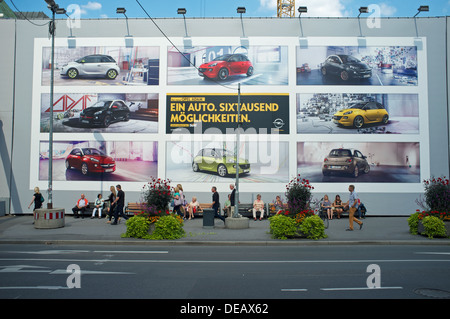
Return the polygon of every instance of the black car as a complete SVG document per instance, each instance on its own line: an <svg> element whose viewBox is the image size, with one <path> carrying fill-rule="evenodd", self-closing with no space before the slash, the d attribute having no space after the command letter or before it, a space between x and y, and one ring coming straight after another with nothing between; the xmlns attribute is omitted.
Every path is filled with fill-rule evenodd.
<svg viewBox="0 0 450 319"><path fill-rule="evenodd" d="M354 57L349 55L330 55L322 65L321 70L323 76L330 75L335 75L340 76L341 80L346 81L350 79L369 79L372 75L372 71L370 67L366 64L362 62Z"/></svg>
<svg viewBox="0 0 450 319"><path fill-rule="evenodd" d="M121 100L109 100L105 101L99 101L92 106L87 108L80 113L79 121L84 124L97 125L104 125L102 126L107 127L112 123L120 121L128 121L130 116L130 111L127 105Z"/></svg>

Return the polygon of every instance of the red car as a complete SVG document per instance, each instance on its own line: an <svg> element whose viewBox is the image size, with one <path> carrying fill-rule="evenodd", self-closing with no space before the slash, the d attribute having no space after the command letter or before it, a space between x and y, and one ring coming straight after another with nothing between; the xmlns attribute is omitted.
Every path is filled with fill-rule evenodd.
<svg viewBox="0 0 450 319"><path fill-rule="evenodd" d="M252 64L246 56L242 54L225 54L227 55L220 56L211 61L207 63L202 64L199 69L199 75L208 78L217 78L221 80L226 80L230 76L244 74L250 77L253 73L253 68Z"/></svg>
<svg viewBox="0 0 450 319"><path fill-rule="evenodd" d="M106 155L102 152L94 148L74 148L68 156L65 161L66 169L74 168L82 171L82 175L86 175L90 173L111 173L115 171L116 165L114 159Z"/></svg>

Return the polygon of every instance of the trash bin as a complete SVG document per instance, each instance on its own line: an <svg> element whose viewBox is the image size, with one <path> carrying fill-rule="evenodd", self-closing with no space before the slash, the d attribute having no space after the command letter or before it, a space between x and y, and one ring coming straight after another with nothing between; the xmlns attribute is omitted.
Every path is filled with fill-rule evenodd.
<svg viewBox="0 0 450 319"><path fill-rule="evenodd" d="M215 214L213 209L204 209L203 212L203 228L213 228L214 226L214 220Z"/></svg>

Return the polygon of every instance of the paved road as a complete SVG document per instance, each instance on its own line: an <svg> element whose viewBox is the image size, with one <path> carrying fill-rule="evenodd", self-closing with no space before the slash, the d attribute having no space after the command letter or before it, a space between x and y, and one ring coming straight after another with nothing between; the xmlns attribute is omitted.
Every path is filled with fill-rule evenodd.
<svg viewBox="0 0 450 319"><path fill-rule="evenodd" d="M258 303L271 299L297 299L301 298L340 299L344 298L357 299L400 298L404 299L433 298L423 294L435 293L438 297L450 298L450 277L446 275L450 265L450 247L446 245L414 245L290 246L176 246L60 245L48 245L2 244L0 248L0 299L76 299L80 298L95 299L166 299L195 300L214 299L218 302L251 299ZM81 270L81 276L77 277L76 266ZM67 272L69 265L75 265L71 272ZM376 265L368 270L368 265ZM369 289L368 284L376 287ZM68 284L76 287L70 289Z"/></svg>

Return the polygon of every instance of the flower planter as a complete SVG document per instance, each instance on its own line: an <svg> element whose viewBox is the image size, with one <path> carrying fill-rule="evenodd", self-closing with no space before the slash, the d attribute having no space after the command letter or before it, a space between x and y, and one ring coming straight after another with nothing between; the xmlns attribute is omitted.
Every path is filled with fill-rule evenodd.
<svg viewBox="0 0 450 319"><path fill-rule="evenodd" d="M423 225L422 220L419 220L418 223L418 234L422 235L426 235L425 232L424 226ZM444 221L444 223L446 230L447 237L450 237L450 221Z"/></svg>

